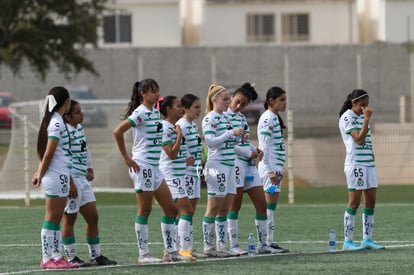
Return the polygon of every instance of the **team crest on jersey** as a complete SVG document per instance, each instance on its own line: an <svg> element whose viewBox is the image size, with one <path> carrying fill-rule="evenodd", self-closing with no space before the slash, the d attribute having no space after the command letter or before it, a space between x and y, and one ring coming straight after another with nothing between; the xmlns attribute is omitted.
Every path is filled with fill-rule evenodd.
<svg viewBox="0 0 414 275"><path fill-rule="evenodd" d="M355 118L354 119L351 123L352 125L356 125L357 124L357 120L359 119Z"/></svg>
<svg viewBox="0 0 414 275"><path fill-rule="evenodd" d="M269 130L272 131L273 131L274 127L273 126L269 126Z"/></svg>
<svg viewBox="0 0 414 275"><path fill-rule="evenodd" d="M62 193L67 193L68 191L68 185L67 184L63 184L62 187Z"/></svg>
<svg viewBox="0 0 414 275"><path fill-rule="evenodd" d="M150 179L146 179L145 183L145 187L147 188L151 188L151 184L152 186L151 181Z"/></svg>
<svg viewBox="0 0 414 275"><path fill-rule="evenodd" d="M142 119L139 115L137 118L137 122L140 123L142 122Z"/></svg>
<svg viewBox="0 0 414 275"><path fill-rule="evenodd" d="M212 128L217 128L217 124L216 123L212 123Z"/></svg>
<svg viewBox="0 0 414 275"><path fill-rule="evenodd" d="M224 183L220 183L219 186L218 190L219 188L219 192L225 192L226 188L225 189L225 184Z"/></svg>
<svg viewBox="0 0 414 275"><path fill-rule="evenodd" d="M361 187L362 186L364 185L364 180L362 178L358 178L357 183L357 185Z"/></svg>
<svg viewBox="0 0 414 275"><path fill-rule="evenodd" d="M192 187L193 186L188 186L187 190L187 194L190 196L194 195L194 191Z"/></svg>
<svg viewBox="0 0 414 275"><path fill-rule="evenodd" d="M75 200L71 199L69 205L69 209L72 210L76 209L76 204Z"/></svg>

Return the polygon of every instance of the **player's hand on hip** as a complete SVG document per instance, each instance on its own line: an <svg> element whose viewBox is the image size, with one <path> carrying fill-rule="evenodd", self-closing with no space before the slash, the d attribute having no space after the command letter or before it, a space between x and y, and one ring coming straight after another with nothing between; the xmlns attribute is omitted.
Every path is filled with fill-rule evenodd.
<svg viewBox="0 0 414 275"><path fill-rule="evenodd" d="M139 165L131 158L129 157L125 159L125 162L127 166L128 166L130 171L139 172L140 168Z"/></svg>

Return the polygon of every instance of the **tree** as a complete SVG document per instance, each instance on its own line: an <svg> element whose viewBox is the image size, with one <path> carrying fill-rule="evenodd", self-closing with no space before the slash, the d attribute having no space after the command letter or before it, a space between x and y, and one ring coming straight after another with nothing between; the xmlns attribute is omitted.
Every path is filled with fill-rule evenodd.
<svg viewBox="0 0 414 275"><path fill-rule="evenodd" d="M7 65L15 75L20 72L23 65L29 64L43 81L52 64L56 64L57 68L67 76L73 73L79 73L82 69L98 75L92 63L85 56L85 46L90 45L97 48L97 29L100 24L102 15L105 10L106 0L0 0L0 65Z"/></svg>

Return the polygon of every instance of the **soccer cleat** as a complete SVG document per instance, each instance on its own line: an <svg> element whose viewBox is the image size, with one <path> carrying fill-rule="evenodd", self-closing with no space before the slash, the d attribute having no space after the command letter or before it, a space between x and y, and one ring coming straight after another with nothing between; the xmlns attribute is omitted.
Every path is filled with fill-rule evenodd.
<svg viewBox="0 0 414 275"><path fill-rule="evenodd" d="M266 245L262 245L258 247L256 253L259 254L277 254L284 253L279 249L275 249L270 246Z"/></svg>
<svg viewBox="0 0 414 275"><path fill-rule="evenodd" d="M58 259L60 260L55 260L55 262L57 266L58 269L64 269L79 268L79 265L75 263L71 263L65 259L63 258Z"/></svg>
<svg viewBox="0 0 414 275"><path fill-rule="evenodd" d="M192 255L198 259L201 258L207 258L207 256L205 254L197 252L198 251L192 250Z"/></svg>
<svg viewBox="0 0 414 275"><path fill-rule="evenodd" d="M191 259L191 261L196 261L196 257L193 255L191 250L184 249L180 249L182 250L179 250L178 254L183 257L187 257Z"/></svg>
<svg viewBox="0 0 414 275"><path fill-rule="evenodd" d="M374 250L381 249L385 249L385 246L375 243L373 240L369 239L363 239L361 243L361 247L364 249L376 249Z"/></svg>
<svg viewBox="0 0 414 275"><path fill-rule="evenodd" d="M40 268L43 269L58 269L56 262L52 259L51 259L46 262L41 261L40 264Z"/></svg>
<svg viewBox="0 0 414 275"><path fill-rule="evenodd" d="M289 251L290 250L281 247L276 243L272 243L271 242L270 247L277 251L276 253L288 253ZM273 254L275 254L274 252Z"/></svg>
<svg viewBox="0 0 414 275"><path fill-rule="evenodd" d="M140 255L138 258L138 264L149 264L158 263L162 262L162 260L153 256L149 253L143 255Z"/></svg>
<svg viewBox="0 0 414 275"><path fill-rule="evenodd" d="M245 255L247 254L247 251L244 250L237 245L234 246L230 249L232 250L230 250L232 254Z"/></svg>
<svg viewBox="0 0 414 275"><path fill-rule="evenodd" d="M350 240L346 241L344 241L343 246L343 251L355 251L364 249L363 247L359 246L352 241Z"/></svg>
<svg viewBox="0 0 414 275"><path fill-rule="evenodd" d="M99 256L94 259L91 259L90 264L91 262L91 265L98 266L115 265L117 264L117 262L113 260L111 260L106 257L102 255Z"/></svg>
<svg viewBox="0 0 414 275"><path fill-rule="evenodd" d="M190 262L195 260L195 258L191 256L192 257L184 256L180 255L178 251L171 252L165 251L164 250L164 255L162 260L164 263L173 262Z"/></svg>
<svg viewBox="0 0 414 275"><path fill-rule="evenodd" d="M80 267L88 267L92 266L92 264L88 262L86 262L80 259L79 257L75 256L73 259L69 260L69 263L76 264Z"/></svg>
<svg viewBox="0 0 414 275"><path fill-rule="evenodd" d="M212 248L208 250L204 250L203 254L207 257L222 258L229 257L233 256L229 253L225 253L215 250L215 248Z"/></svg>
<svg viewBox="0 0 414 275"><path fill-rule="evenodd" d="M227 247L219 247L221 248L217 249L217 251L226 255L228 255L228 257L236 256L240 256L240 254L236 253L235 254L232 250L231 252Z"/></svg>

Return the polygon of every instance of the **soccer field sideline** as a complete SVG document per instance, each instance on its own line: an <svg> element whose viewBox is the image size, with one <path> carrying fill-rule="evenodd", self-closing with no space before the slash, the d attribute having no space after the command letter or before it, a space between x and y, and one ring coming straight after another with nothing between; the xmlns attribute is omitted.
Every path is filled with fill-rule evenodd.
<svg viewBox="0 0 414 275"><path fill-rule="evenodd" d="M414 269L414 262L411 263L414 241L411 231L412 223L410 218L414 203L377 203L375 234L375 240L387 247L382 251L342 252L343 236L343 214L345 203L334 204L309 204L295 205L281 204L277 214L277 234L274 239L283 247L290 249L290 253L273 256L269 255L250 257L245 256L229 259L201 259L194 263L175 263L171 269L164 265L143 265L137 269L138 250L133 228L133 222L136 211L136 205L105 205L98 206L100 214L100 231L102 238L102 254L118 261L119 266L108 268L97 267L70 271L85 274L117 274L143 272L158 274L167 272L171 275L180 274L233 274L234 268L238 269L238 274L257 274L275 268L279 271L274 274L343 274L341 267L351 261L360 264L359 268L375 270L383 274L410 274L409 270ZM25 274L42 272L38 266L40 259L40 242L37 243L40 225L45 210L41 206L29 207L0 207L3 233L0 239L0 274ZM163 243L160 237L160 223L161 209L154 205L149 224L151 232L149 248L155 257L162 257ZM254 232L254 207L248 203L243 205L239 218L239 243L242 248L247 248L247 237L249 232ZM205 204L200 204L194 219L194 246L197 251L202 251L201 221L205 208ZM80 257L86 259L88 255L87 248L83 235L84 221L79 217L76 229ZM330 229L335 229L337 237L337 253L328 252L328 233ZM361 237L361 219L357 218L355 241L359 244ZM68 274L68 271L53 271L53 274ZM221 264L209 265L214 260ZM370 271L366 274L377 274ZM396 269L401 272L391 272ZM188 273L190 269L194 273Z"/></svg>
<svg viewBox="0 0 414 275"><path fill-rule="evenodd" d="M338 253L355 253L351 251L346 251L338 250L334 252L326 250L324 251L298 252L278 254L272 254L256 255L252 257L246 255L244 256L239 256L224 258L209 258L198 260L195 262L178 262L160 263L144 264L140 265L136 264L118 264L114 266L100 266L81 268L77 269L63 270L48 270L34 269L24 270L12 272L0 272L0 275L25 274L37 273L44 272L57 272L61 271L70 272L80 272L95 271L104 272L104 270L110 270L126 268L135 268L156 266L183 265L189 265L194 264L198 262L218 262L225 261L227 262L232 261L245 260L255 258L262 258L285 257L301 255L320 255L326 254L330 255ZM414 241L407 241L406 240L407 244L393 245L386 245L386 249L396 249L406 247L414 247ZM286 243L322 243L327 241L287 241ZM134 243L108 243L104 246L119 245L137 245ZM384 241L382 243L403 243L406 241ZM39 246L41 245L35 244L29 244L29 246ZM163 244L155 242L149 244ZM4 245L0 245L1 248Z"/></svg>

